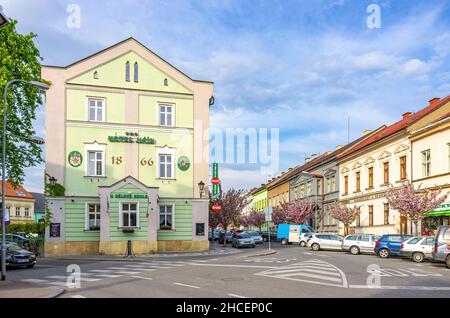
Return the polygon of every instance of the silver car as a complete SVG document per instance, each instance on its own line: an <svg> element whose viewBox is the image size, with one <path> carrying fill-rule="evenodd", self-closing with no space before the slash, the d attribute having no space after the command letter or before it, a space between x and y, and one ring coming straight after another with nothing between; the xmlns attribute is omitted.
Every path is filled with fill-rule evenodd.
<svg viewBox="0 0 450 318"><path fill-rule="evenodd" d="M325 233L313 233L315 234L311 234L311 237L307 239L307 245L309 248L310 246L313 251L326 250L342 250L342 243L343 237L334 233L327 234Z"/></svg>
<svg viewBox="0 0 450 318"><path fill-rule="evenodd" d="M429 236L416 236L404 241L401 245L400 252L400 256L412 259L415 262L419 263L426 259L430 259L434 245L434 238Z"/></svg>
<svg viewBox="0 0 450 318"><path fill-rule="evenodd" d="M251 236L249 234L245 233L240 233L233 237L232 242L232 247L238 248L243 247L255 247L255 242Z"/></svg>
<svg viewBox="0 0 450 318"><path fill-rule="evenodd" d="M435 244L432 253L432 260L435 262L445 262L446 266L450 269L450 226L439 226L435 239Z"/></svg>
<svg viewBox="0 0 450 318"><path fill-rule="evenodd" d="M252 238L254 240L255 244L263 244L263 240L262 235L255 231L246 231L243 233L245 233L249 234Z"/></svg>
<svg viewBox="0 0 450 318"><path fill-rule="evenodd" d="M349 252L354 255L357 255L361 253L369 253L374 254L375 244L379 237L372 234L352 234L347 236L343 239L342 246L342 250Z"/></svg>

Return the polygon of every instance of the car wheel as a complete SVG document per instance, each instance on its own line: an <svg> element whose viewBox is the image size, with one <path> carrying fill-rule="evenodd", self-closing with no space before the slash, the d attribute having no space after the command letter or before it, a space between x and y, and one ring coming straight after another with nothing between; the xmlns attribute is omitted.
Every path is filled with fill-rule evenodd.
<svg viewBox="0 0 450 318"><path fill-rule="evenodd" d="M302 241L300 243L300 247L305 247L306 246L306 242Z"/></svg>
<svg viewBox="0 0 450 318"><path fill-rule="evenodd" d="M423 261L425 257L423 253L419 252L414 252L412 256L412 260L417 263L419 263L423 262Z"/></svg>
<svg viewBox="0 0 450 318"><path fill-rule="evenodd" d="M352 246L350 249L350 253L353 255L357 255L361 252L360 251L359 247L355 246Z"/></svg>
<svg viewBox="0 0 450 318"><path fill-rule="evenodd" d="M256 246L257 245L253 245L252 248L255 248Z"/></svg>
<svg viewBox="0 0 450 318"><path fill-rule="evenodd" d="M446 264L447 268L449 268L450 270L450 255L447 255L446 260Z"/></svg>
<svg viewBox="0 0 450 318"><path fill-rule="evenodd" d="M320 245L317 243L313 243L311 247L313 249L311 250L318 251L320 250Z"/></svg>
<svg viewBox="0 0 450 318"><path fill-rule="evenodd" d="M289 242L285 239L282 239L281 242L282 245L287 245L288 243Z"/></svg>
<svg viewBox="0 0 450 318"><path fill-rule="evenodd" d="M388 258L389 256L389 252L388 250L383 248L384 249L380 249L378 253L378 256L382 258Z"/></svg>

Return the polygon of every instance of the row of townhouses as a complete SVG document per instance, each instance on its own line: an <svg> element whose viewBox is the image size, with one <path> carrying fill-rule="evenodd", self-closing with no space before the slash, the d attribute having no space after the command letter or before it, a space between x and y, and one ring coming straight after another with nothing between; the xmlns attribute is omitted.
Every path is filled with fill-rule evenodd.
<svg viewBox="0 0 450 318"><path fill-rule="evenodd" d="M442 99L436 98L430 100L428 106L414 113L408 112L403 114L400 120L390 125L383 125L374 130L366 130L361 137L344 146L337 146L335 150L307 158L304 163L288 170L251 191L252 197L252 208L259 211L267 207L278 207L284 202L294 202L306 197L316 204L316 212L309 222L317 231L343 233L343 225L332 217L330 208L339 203L352 207L356 205L362 209L360 215L350 227L351 232L380 234L389 233L414 233L412 223L390 207L385 195L390 185L400 188L407 179L417 187L421 185L426 188L439 189L444 193L450 193L450 96ZM439 225L448 225L450 217L450 195L448 201L433 211L428 211L422 225L424 231Z"/></svg>

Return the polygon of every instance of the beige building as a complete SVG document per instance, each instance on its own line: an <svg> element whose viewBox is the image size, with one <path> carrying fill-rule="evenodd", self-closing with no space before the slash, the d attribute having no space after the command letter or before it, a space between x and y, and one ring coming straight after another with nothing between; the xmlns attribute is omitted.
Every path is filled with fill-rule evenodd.
<svg viewBox="0 0 450 318"><path fill-rule="evenodd" d="M23 223L27 223L34 222L34 209L35 199L26 189L21 186L15 188L8 182L6 182L6 190L5 194L6 198L6 204L7 214L9 211L9 216L10 224ZM0 182L0 191L2 191L2 186ZM0 199L0 205L1 203L1 197Z"/></svg>

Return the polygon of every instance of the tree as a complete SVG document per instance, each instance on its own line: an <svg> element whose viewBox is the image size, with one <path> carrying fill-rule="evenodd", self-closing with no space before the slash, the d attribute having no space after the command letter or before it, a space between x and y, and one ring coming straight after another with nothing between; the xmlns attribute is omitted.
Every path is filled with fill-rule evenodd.
<svg viewBox="0 0 450 318"><path fill-rule="evenodd" d="M415 225L415 232L418 233L418 222L424 218L424 213L435 209L439 205L443 203L446 199L448 195L444 195L440 197L441 191L439 190L422 189L420 184L416 190L409 180L405 182L403 187L399 188L390 187L386 194L386 197L391 208L397 210L402 215L410 219Z"/></svg>
<svg viewBox="0 0 450 318"><path fill-rule="evenodd" d="M331 214L333 218L343 223L344 225L344 234L347 235L348 233L348 228L351 223L353 223L360 214L360 208L355 205L352 209L343 204L338 204L331 208Z"/></svg>
<svg viewBox="0 0 450 318"><path fill-rule="evenodd" d="M251 225L250 222L250 220L249 215L241 215L239 218L239 224L245 228L246 228Z"/></svg>
<svg viewBox="0 0 450 318"><path fill-rule="evenodd" d="M249 225L252 225L258 227L260 232L261 232L261 226L266 222L265 219L265 215L263 212L257 211L252 209L249 215L248 216L248 221Z"/></svg>
<svg viewBox="0 0 450 318"><path fill-rule="evenodd" d="M303 224L307 220L313 216L315 204L311 202L308 198L304 198L300 201L292 202L283 202L280 207L274 208L272 214L272 220L276 225L285 223L292 224Z"/></svg>
<svg viewBox="0 0 450 318"><path fill-rule="evenodd" d="M287 203L283 203L282 202L281 207L274 207L272 210L272 222L276 225L282 224L289 223L288 220L287 213L287 209L286 207L282 207Z"/></svg>
<svg viewBox="0 0 450 318"><path fill-rule="evenodd" d="M27 85L17 83L9 87L7 98L7 133L8 135L6 147L6 173L9 180L13 186L23 183L24 177L24 168L35 166L43 162L42 151L40 147L31 141L24 139L20 139L20 137L28 137L34 135L33 121L36 117L36 109L42 102L41 94L37 89ZM3 90L7 82L13 79L20 79L28 81L41 81L41 69L40 62L42 58L33 41L36 36L33 32L26 35L17 33L16 28L17 21L13 20L8 24L0 29L0 99L3 107ZM2 129L3 121L0 121L0 129ZM0 164L2 164L0 157Z"/></svg>

